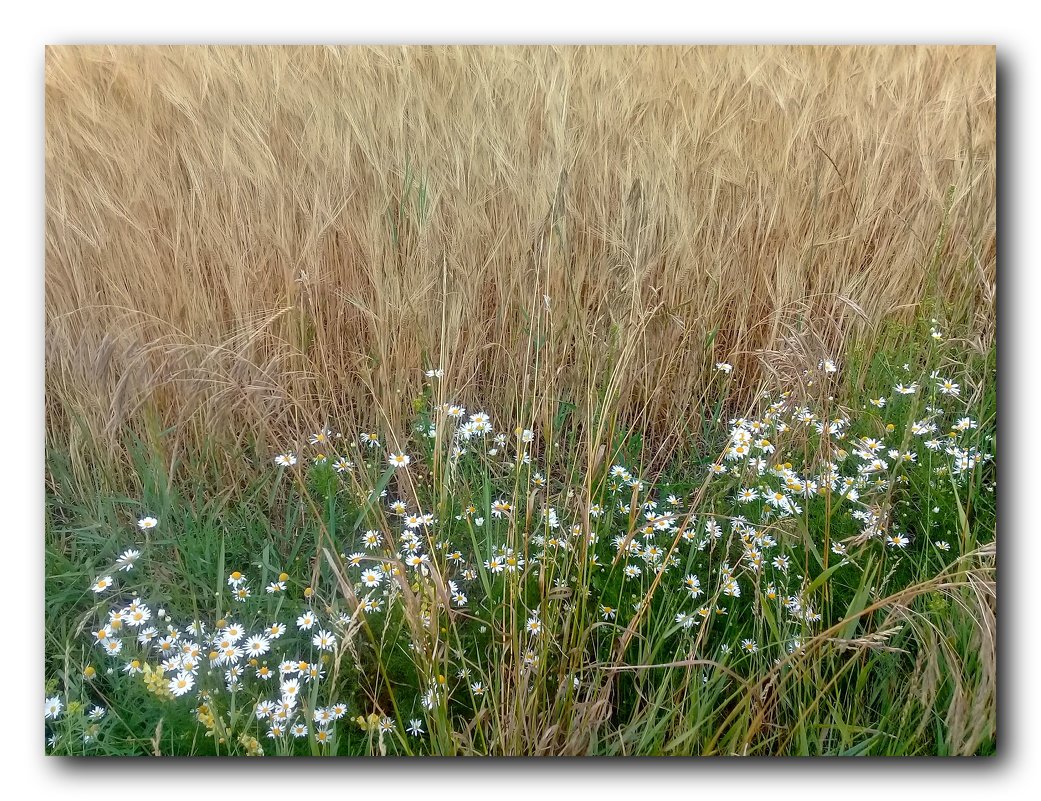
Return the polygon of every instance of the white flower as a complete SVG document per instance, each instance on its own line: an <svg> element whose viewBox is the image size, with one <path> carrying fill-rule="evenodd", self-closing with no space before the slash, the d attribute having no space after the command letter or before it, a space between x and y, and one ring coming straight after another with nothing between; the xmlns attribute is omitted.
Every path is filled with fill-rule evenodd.
<svg viewBox="0 0 1041 801"><path fill-rule="evenodd" d="M155 517L147 516L138 521L138 525L139 529L144 530L150 529L155 527L158 525L158 521Z"/></svg>
<svg viewBox="0 0 1041 801"><path fill-rule="evenodd" d="M411 459L407 454L390 454L388 461L391 467L399 468L409 466Z"/></svg>
<svg viewBox="0 0 1041 801"><path fill-rule="evenodd" d="M366 587L371 588L379 586L383 578L383 573L378 569L367 569L362 574L361 578L362 582Z"/></svg>
<svg viewBox="0 0 1041 801"><path fill-rule="evenodd" d="M59 696L45 698L45 718L56 719L61 713L63 708L63 704Z"/></svg>
<svg viewBox="0 0 1041 801"><path fill-rule="evenodd" d="M136 560L140 557L141 553L139 550L129 549L119 556L116 561L116 566L118 570L128 572L132 570L135 565Z"/></svg>
<svg viewBox="0 0 1041 801"><path fill-rule="evenodd" d="M188 692L194 687L195 681L194 676L190 673L186 671L182 671L169 681L168 688L171 693L176 696L182 696Z"/></svg>

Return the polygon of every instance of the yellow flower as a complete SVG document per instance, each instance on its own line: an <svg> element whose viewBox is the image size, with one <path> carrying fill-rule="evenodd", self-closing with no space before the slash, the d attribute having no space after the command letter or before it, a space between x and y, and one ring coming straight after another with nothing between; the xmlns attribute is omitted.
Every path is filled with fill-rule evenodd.
<svg viewBox="0 0 1041 801"><path fill-rule="evenodd" d="M174 697L168 686L168 682L162 671L153 669L152 666L146 663L143 668L142 677L148 691L160 698L171 701Z"/></svg>
<svg viewBox="0 0 1041 801"><path fill-rule="evenodd" d="M374 731L378 728L380 718L376 713L372 713L367 717L359 716L354 719L354 722L357 723L362 730Z"/></svg>
<svg viewBox="0 0 1041 801"><path fill-rule="evenodd" d="M264 749L256 738L244 732L239 736L239 743L244 747L247 756L264 756Z"/></svg>

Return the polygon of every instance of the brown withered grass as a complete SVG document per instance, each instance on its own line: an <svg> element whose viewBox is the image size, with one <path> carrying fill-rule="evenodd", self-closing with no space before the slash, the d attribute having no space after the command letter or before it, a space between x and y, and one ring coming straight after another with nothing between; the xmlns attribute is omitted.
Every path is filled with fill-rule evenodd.
<svg viewBox="0 0 1041 801"><path fill-rule="evenodd" d="M540 385L535 414L552 415L559 401L586 404L594 380L617 364L620 347L631 346L625 376L615 376L619 411L650 431L666 431L695 412L715 360L729 360L749 390L762 374L755 354L777 350L794 325L826 319L836 355L852 335L871 337L886 320L909 321L939 299L953 323L992 319L995 272L995 51L984 47L88 47L49 47L46 58L46 376L48 433L66 448L116 447L125 428L174 427L184 448L203 435L271 442L325 422L404 428L425 367L444 364L449 384L502 420Z"/></svg>

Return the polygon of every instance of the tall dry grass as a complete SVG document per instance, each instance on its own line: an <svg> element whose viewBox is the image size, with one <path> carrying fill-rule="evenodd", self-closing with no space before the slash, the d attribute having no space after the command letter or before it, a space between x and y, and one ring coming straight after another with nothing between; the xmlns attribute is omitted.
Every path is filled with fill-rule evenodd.
<svg viewBox="0 0 1041 801"><path fill-rule="evenodd" d="M909 320L933 299L942 299L955 322L991 317L995 274L995 54L993 48L947 47L342 47L89 47L50 47L46 59L46 287L48 432L74 453L119 442L124 427L175 427L182 448L204 435L270 441L303 425L383 422L400 431L425 366L445 364L450 382L500 416L515 412L537 374L536 414L552 415L561 400L584 405L627 343L626 374L613 376L619 411L650 431L670 431L694 412L715 360L729 359L750 388L758 375L755 354L776 349L801 314L830 321L828 346L838 353L850 334L868 335L886 318Z"/></svg>

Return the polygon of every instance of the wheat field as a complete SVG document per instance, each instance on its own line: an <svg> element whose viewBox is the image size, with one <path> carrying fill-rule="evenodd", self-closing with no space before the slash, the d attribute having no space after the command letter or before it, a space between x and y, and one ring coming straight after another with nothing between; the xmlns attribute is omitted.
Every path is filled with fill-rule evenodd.
<svg viewBox="0 0 1041 801"><path fill-rule="evenodd" d="M45 54L46 418L44 731L49 755L756 755L994 755L997 747L996 52L990 47L60 47Z"/></svg>
<svg viewBox="0 0 1041 801"><path fill-rule="evenodd" d="M127 429L173 428L184 447L207 436L266 444L331 420L346 428L377 417L400 433L425 367L442 365L465 401L478 396L508 417L537 383L536 414L551 419L560 403L588 404L592 378L617 368L619 347L629 348L623 375L614 376L620 414L665 437L695 410L716 360L734 362L748 393L785 340L812 321L821 346L836 356L854 334L869 342L889 323L911 320L939 297L949 320L967 324L984 341L993 334L995 263L995 52L985 47L59 47L46 54L46 381L48 434L76 455L114 453Z"/></svg>

